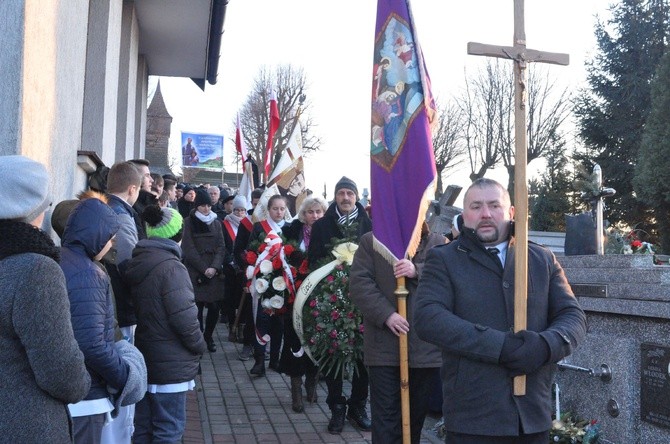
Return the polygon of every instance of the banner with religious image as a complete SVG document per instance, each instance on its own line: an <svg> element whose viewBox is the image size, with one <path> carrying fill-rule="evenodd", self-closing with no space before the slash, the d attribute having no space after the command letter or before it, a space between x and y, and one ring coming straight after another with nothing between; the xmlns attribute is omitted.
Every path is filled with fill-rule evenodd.
<svg viewBox="0 0 670 444"><path fill-rule="evenodd" d="M374 52L372 86L371 145L371 197L373 228L376 250L391 262L414 254L420 240L421 228L430 199L434 198L436 171L432 141L431 124L435 120L436 108L430 89L430 81L427 73L407 0L378 0Z"/></svg>
<svg viewBox="0 0 670 444"><path fill-rule="evenodd" d="M296 125L290 136L280 159L268 181L269 186L276 185L280 194L286 197L287 201L287 207L292 215L296 215L301 203L307 195L307 191L305 181L304 166L302 148L302 136L300 123L296 121Z"/></svg>

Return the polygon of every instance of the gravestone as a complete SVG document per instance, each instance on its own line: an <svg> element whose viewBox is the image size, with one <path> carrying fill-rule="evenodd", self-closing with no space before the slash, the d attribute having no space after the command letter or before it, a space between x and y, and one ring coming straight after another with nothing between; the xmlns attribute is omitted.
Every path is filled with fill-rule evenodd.
<svg viewBox="0 0 670 444"><path fill-rule="evenodd" d="M559 370L555 375L560 388L562 411L570 411L585 419L596 419L601 425L604 441L620 444L670 444L670 328L670 265L653 265L653 255L585 255L559 257L569 282L587 316L588 332L585 340L565 362L571 365L599 371L604 363L611 369L611 378L609 382L582 372Z"/></svg>
<svg viewBox="0 0 670 444"><path fill-rule="evenodd" d="M426 222L430 228L431 232L440 233L445 235L450 232L454 215L461 214L463 209L453 206L461 191L462 187L455 185L449 185L438 201L433 201L426 214Z"/></svg>
<svg viewBox="0 0 670 444"><path fill-rule="evenodd" d="M596 247L595 226L595 221L591 212L574 215L566 215L566 230L564 251L566 256L579 255L585 255L596 254L597 250Z"/></svg>

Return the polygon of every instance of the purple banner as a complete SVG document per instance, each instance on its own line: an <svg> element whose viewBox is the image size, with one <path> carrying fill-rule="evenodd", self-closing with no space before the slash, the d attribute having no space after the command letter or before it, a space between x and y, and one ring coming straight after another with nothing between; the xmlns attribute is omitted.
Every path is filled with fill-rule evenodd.
<svg viewBox="0 0 670 444"><path fill-rule="evenodd" d="M421 50L417 40L407 0L378 0L373 69L371 133L371 173L373 232L376 241L397 259L413 255L420 239L421 227L429 201L432 196L436 172L430 124L435 115L435 106Z"/></svg>

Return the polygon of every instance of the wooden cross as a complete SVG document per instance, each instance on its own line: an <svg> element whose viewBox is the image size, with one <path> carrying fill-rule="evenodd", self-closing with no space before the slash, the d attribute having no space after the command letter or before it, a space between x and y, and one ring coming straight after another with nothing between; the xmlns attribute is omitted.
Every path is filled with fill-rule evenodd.
<svg viewBox="0 0 670 444"><path fill-rule="evenodd" d="M514 38L512 47L490 45L472 42L468 43L468 54L483 56L512 59L514 63L515 98L514 102L515 124L515 173L514 177L515 213L515 279L514 312L514 331L518 332L527 328L528 221L528 195L526 174L527 156L527 125L526 121L527 113L526 105L527 97L526 85L527 81L527 74L526 70L528 62L538 62L565 65L569 65L569 54L543 52L526 48L526 41L524 23L524 0L514 0ZM514 377L514 394L518 396L526 395L526 382L525 375Z"/></svg>

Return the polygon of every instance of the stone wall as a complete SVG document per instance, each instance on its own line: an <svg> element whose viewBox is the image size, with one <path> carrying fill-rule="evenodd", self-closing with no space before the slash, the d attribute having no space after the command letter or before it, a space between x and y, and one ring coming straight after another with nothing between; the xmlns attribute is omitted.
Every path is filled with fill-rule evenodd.
<svg viewBox="0 0 670 444"><path fill-rule="evenodd" d="M607 255L603 256L574 256L558 257L574 290L587 315L588 331L586 339L565 362L581 367L598 369L605 363L612 371L612 381L608 382L581 372L560 369L555 376L561 391L562 411L571 411L586 419L598 419L606 441L620 444L639 443L661 444L670 442L670 417L662 418L670 407L670 397L652 409L661 412L661 417L641 419L642 382L649 384L649 378L643 377L642 360L642 344L657 344L660 351L670 347L670 266L654 266L650 255ZM665 362L664 374L657 380L659 393L670 389L670 376ZM649 406L650 397L647 392L644 398Z"/></svg>

